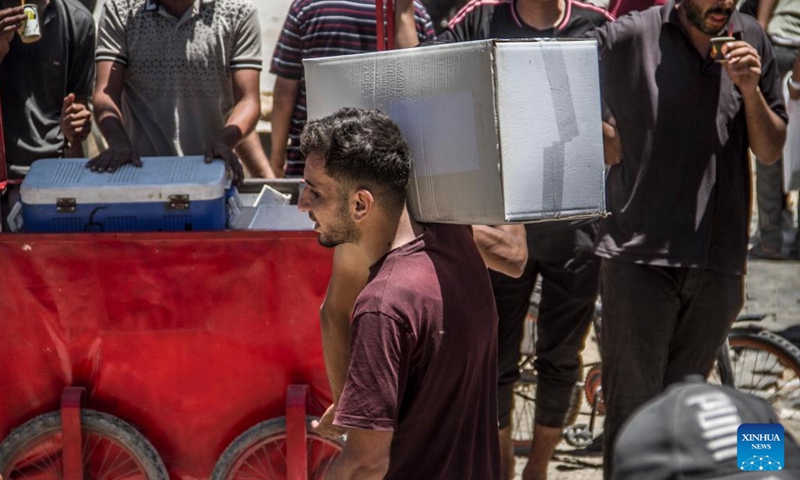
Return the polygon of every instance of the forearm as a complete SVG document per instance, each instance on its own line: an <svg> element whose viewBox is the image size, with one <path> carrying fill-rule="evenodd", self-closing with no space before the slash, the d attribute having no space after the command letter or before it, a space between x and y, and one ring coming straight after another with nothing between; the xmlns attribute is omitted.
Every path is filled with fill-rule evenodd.
<svg viewBox="0 0 800 480"><path fill-rule="evenodd" d="M777 4L777 0L759 0L756 13L758 22L765 31L772 16L774 10Z"/></svg>
<svg viewBox="0 0 800 480"><path fill-rule="evenodd" d="M409 6L403 9L397 8L395 11L395 44L397 49L416 47L420 43L416 28L416 23L414 13L414 6L412 1Z"/></svg>
<svg viewBox="0 0 800 480"><path fill-rule="evenodd" d="M347 442L341 454L334 462L325 477L326 480L346 480L357 479L362 480L383 479L387 472L389 467L389 456L393 435L393 431L375 431L356 429L349 429Z"/></svg>
<svg viewBox="0 0 800 480"><path fill-rule="evenodd" d="M747 94L743 94L749 143L750 148L761 161L767 164L775 163L781 157L786 135L786 123L776 114L771 110L759 89Z"/></svg>
<svg viewBox="0 0 800 480"><path fill-rule="evenodd" d="M260 99L256 98L246 98L237 102L230 115L223 130L219 133L218 140L224 143L229 147L233 149L243 141L254 129L260 113Z"/></svg>
<svg viewBox="0 0 800 480"><path fill-rule="evenodd" d="M286 150L288 142L291 118L293 114L295 106L297 92L296 87L291 80L278 78L276 81L273 99L273 109L271 117L271 148L270 161L272 169L278 177L283 177L286 158Z"/></svg>
<svg viewBox="0 0 800 480"><path fill-rule="evenodd" d="M349 313L334 312L330 307L326 309L326 305L324 303L320 313L321 323L322 345L326 371L333 396L334 403L338 403L345 383L349 361L350 330Z"/></svg>
<svg viewBox="0 0 800 480"><path fill-rule="evenodd" d="M259 136L257 132L253 131L237 146L236 153L252 177L270 179L275 177L265 153Z"/></svg>
<svg viewBox="0 0 800 480"><path fill-rule="evenodd" d="M369 272L369 261L358 246L343 243L335 248L331 276L326 295L320 310L323 349L326 367L334 400L337 403L344 386L349 364L350 340L350 319L356 300L367 283Z"/></svg>
<svg viewBox="0 0 800 480"><path fill-rule="evenodd" d="M94 112L97 125L107 142L110 148L124 147L129 148L133 145L124 128L121 111L117 102L112 98L105 94L96 94L94 98Z"/></svg>
<svg viewBox="0 0 800 480"><path fill-rule="evenodd" d="M341 455L334 461L325 477L325 480L382 480L386 474L386 468L365 466L352 461L345 455Z"/></svg>
<svg viewBox="0 0 800 480"><path fill-rule="evenodd" d="M488 268L518 279L522 275L527 261L528 254L524 227L520 225L507 225L491 227L487 226L475 225L473 229L473 236L479 251Z"/></svg>

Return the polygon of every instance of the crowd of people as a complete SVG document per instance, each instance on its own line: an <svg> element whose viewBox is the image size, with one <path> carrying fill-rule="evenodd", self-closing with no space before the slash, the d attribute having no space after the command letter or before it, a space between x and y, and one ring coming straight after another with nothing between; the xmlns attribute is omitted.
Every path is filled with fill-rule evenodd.
<svg viewBox="0 0 800 480"><path fill-rule="evenodd" d="M321 245L336 248L330 285L321 310L322 341L334 402L316 425L318 433L335 437L347 432L347 443L328 478L514 478L514 457L511 418L524 321L534 284L541 276L542 292L535 361L538 378L532 448L522 476L526 480L546 479L550 459L559 441L580 367L580 357L599 292L603 302L603 393L606 405L603 445L604 478L650 478L614 451L617 442L637 443L622 427L636 411L691 374L705 376L742 303L751 202L749 150L756 156L760 239L752 255L782 257L787 204L779 167L787 120L780 75L793 70L788 92L799 96L800 5L796 0L748 0L739 12L732 0L612 1L607 10L578 0L472 0L462 7L439 35L420 1L397 0L394 21L397 48L425 48L428 44L500 38L595 38L598 44L603 111L604 161L607 166L608 218L526 225L452 226L416 223L405 207L405 191L412 171L409 148L396 124L380 112L349 109L307 124L303 59L374 51L378 41L373 0L294 0L271 60L270 72L275 75L271 150L267 156L254 129L260 113L261 33L253 0L106 0L97 27L88 9L77 0L36 0L42 33L40 41L25 44L17 33L26 18L17 0L0 0L0 105L9 177L20 180L36 158L84 157L82 146L94 119L108 146L86 165L95 172L113 172L126 162L140 166L142 156L202 155L225 160L233 177L304 177L306 185L298 204L315 222ZM724 62L711 56L711 38L732 37L722 48ZM3 198L4 213L18 195L13 187Z"/></svg>

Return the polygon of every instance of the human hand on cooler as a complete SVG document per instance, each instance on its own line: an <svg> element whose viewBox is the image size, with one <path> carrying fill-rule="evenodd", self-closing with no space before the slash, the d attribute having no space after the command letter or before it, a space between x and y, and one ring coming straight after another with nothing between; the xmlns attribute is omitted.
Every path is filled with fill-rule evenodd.
<svg viewBox="0 0 800 480"><path fill-rule="evenodd" d="M74 141L81 142L87 138L91 129L91 113L85 104L75 101L75 94L70 92L63 100L60 118L60 125L65 138L71 145Z"/></svg>
<svg viewBox="0 0 800 480"><path fill-rule="evenodd" d="M205 151L205 162L210 163L216 158L222 158L225 162L231 174L232 181L237 184L240 183L244 176L243 168L232 148L226 142L219 140L213 140L207 145Z"/></svg>
<svg viewBox="0 0 800 480"><path fill-rule="evenodd" d="M25 19L22 6L15 6L15 7L0 9L0 61L1 63L10 48L10 43L16 31Z"/></svg>
<svg viewBox="0 0 800 480"><path fill-rule="evenodd" d="M122 143L114 144L110 143L109 148L88 162L85 166L95 172L107 172L111 173L116 171L119 167L125 164L130 163L137 167L141 167L143 165L138 153L130 144Z"/></svg>
<svg viewBox="0 0 800 480"><path fill-rule="evenodd" d="M732 81L738 88L743 96L757 91L762 72L761 67L761 59L757 51L745 41L735 41L726 43L722 47L722 51L726 59L724 66Z"/></svg>

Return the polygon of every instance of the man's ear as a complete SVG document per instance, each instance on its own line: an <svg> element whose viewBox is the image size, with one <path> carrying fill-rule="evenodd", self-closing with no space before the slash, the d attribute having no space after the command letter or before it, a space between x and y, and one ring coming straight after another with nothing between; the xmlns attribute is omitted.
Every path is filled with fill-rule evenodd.
<svg viewBox="0 0 800 480"><path fill-rule="evenodd" d="M351 212L354 221L359 222L365 219L372 211L375 207L375 201L373 195L368 189L361 188L356 190L351 198Z"/></svg>

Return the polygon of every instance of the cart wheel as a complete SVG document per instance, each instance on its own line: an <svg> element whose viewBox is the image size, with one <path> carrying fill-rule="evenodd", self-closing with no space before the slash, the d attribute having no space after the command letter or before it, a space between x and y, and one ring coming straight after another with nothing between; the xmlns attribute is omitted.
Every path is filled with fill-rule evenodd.
<svg viewBox="0 0 800 480"><path fill-rule="evenodd" d="M259 423L243 433L230 444L218 461L211 476L211 480L259 479L282 480L286 478L286 421L284 416ZM327 439L311 431L310 422L317 417L307 416L308 429L307 438L308 468L308 480L323 479L329 466L342 450L343 442Z"/></svg>
<svg viewBox="0 0 800 480"><path fill-rule="evenodd" d="M150 442L131 425L114 416L91 410L81 409L82 453L85 477L94 480L124 479L129 480L169 480L166 468ZM62 479L62 440L60 412L52 412L35 417L13 431L0 446L0 474L4 480L12 480L32 478L44 480Z"/></svg>

